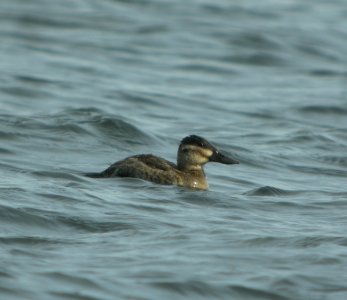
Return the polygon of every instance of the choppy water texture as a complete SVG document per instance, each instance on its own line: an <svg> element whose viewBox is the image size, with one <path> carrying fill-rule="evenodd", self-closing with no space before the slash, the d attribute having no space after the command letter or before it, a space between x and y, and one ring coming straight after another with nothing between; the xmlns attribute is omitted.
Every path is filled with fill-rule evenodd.
<svg viewBox="0 0 347 300"><path fill-rule="evenodd" d="M0 299L85 299L89 300L118 299L154 300L171 299L294 299L347 299L347 81L347 10L345 1L288 0L284 1L170 0L112 1L74 0L1 0L0 5L0 277ZM111 179L99 180L82 177L83 172L101 171L116 160L136 153L153 153L174 161L179 141L188 134L200 134L218 147L241 161L237 166L212 164L205 167L211 190L202 192L169 186L162 186L135 179Z"/></svg>

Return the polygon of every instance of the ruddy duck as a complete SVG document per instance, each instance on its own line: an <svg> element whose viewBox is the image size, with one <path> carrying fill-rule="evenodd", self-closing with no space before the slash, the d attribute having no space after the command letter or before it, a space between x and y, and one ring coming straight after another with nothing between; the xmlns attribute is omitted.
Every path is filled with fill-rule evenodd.
<svg viewBox="0 0 347 300"><path fill-rule="evenodd" d="M208 185L203 167L207 162L218 162L224 164L238 164L238 161L222 154L204 138L195 135L191 135L184 138L180 143L177 154L177 165L159 157L149 154L137 155L126 158L115 163L101 173L92 173L86 174L86 176L96 178L123 177L130 177L139 178L159 184L174 185L197 189L208 190Z"/></svg>

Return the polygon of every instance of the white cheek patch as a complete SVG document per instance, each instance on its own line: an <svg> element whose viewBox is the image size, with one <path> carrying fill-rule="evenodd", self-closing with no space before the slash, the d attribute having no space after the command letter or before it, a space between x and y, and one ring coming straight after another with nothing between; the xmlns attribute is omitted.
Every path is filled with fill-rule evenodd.
<svg viewBox="0 0 347 300"><path fill-rule="evenodd" d="M202 148L200 148L199 147L192 145L184 145L182 148L182 150L198 151Z"/></svg>
<svg viewBox="0 0 347 300"><path fill-rule="evenodd" d="M202 148L194 145L184 145L182 148L182 150L185 150L196 151L194 152L199 153L203 156L208 157L212 156L213 152L211 149Z"/></svg>
<svg viewBox="0 0 347 300"><path fill-rule="evenodd" d="M200 156L196 157L196 161L195 159L196 163L197 163L201 165L202 165L208 162L208 158L204 156Z"/></svg>
<svg viewBox="0 0 347 300"><path fill-rule="evenodd" d="M208 159L213 153L213 151L209 149L205 149L201 147L193 145L184 145L181 150L184 151L184 150L189 151L189 159L191 162L192 163L205 164L207 161L208 163Z"/></svg>
<svg viewBox="0 0 347 300"><path fill-rule="evenodd" d="M208 157L212 156L213 152L212 150L208 149L200 149L200 150L203 154L204 156Z"/></svg>

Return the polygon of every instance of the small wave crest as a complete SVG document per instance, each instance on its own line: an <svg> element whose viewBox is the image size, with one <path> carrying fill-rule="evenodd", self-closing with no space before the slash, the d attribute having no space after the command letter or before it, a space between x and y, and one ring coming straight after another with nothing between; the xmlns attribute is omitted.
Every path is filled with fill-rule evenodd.
<svg viewBox="0 0 347 300"><path fill-rule="evenodd" d="M326 114L342 116L340 115L347 115L347 110L345 107L334 105L306 105L308 106L304 106L299 109L300 112L308 114L322 114L326 115Z"/></svg>
<svg viewBox="0 0 347 300"><path fill-rule="evenodd" d="M244 194L251 196L284 196L291 195L295 193L294 191L289 191L282 189L270 186L262 186L264 187L257 188L247 192Z"/></svg>
<svg viewBox="0 0 347 300"><path fill-rule="evenodd" d="M163 290L166 290L170 292L174 292L180 295L202 296L207 299L214 299L228 295L228 296L246 299L276 299L281 300L290 299L276 292L267 291L257 288L251 286L234 284L230 285L224 285L224 286L208 283L210 282L199 281L161 281L153 283L154 286Z"/></svg>

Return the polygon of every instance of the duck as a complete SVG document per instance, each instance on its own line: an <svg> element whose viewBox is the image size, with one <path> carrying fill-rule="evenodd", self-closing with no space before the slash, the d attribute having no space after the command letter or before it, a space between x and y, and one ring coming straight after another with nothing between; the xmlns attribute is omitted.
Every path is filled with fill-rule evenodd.
<svg viewBox="0 0 347 300"><path fill-rule="evenodd" d="M205 139L196 135L189 135L181 140L177 153L177 164L151 154L143 154L131 156L116 162L100 173L89 173L84 175L94 178L129 177L138 178L155 183L165 185L175 185L192 189L205 190L209 187L204 170L205 164L209 162L215 162L223 164L239 164L239 161L229 156L224 155Z"/></svg>

